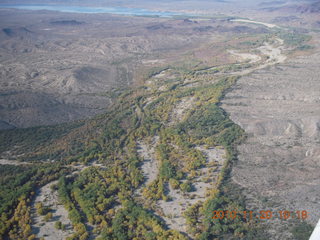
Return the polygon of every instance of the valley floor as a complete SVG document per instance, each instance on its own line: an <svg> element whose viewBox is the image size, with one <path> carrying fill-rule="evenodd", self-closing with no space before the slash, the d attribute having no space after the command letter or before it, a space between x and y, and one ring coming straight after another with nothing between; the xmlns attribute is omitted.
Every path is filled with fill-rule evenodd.
<svg viewBox="0 0 320 240"><path fill-rule="evenodd" d="M116 239L120 236L152 236L150 232L173 239L203 239L207 236L224 236L236 238L255 229L254 223L243 220L231 224L217 219L213 222L211 212L224 207L244 208L242 199L232 199L221 194L223 185L232 164L231 181L239 187L249 210L306 210L310 212L309 222L314 225L319 217L316 213L320 197L318 171L320 126L319 97L320 88L317 69L320 58L319 52L307 57L289 58L288 54L291 50L278 33L273 32L261 41L251 42L250 48L236 49L225 49L224 57L230 60L229 64L199 68L188 69L188 64L164 67L150 75L142 87L119 96L120 107L108 115L100 116L85 125L53 142L54 150L50 148L36 149L46 156L58 156L63 151L67 152L69 163L63 166L69 173L49 180L36 191L31 204L32 229L36 237L48 239L63 239L72 234L74 239ZM290 222L268 221L264 223L272 239L294 239L289 228ZM53 217L44 221L38 210L39 205L50 207ZM236 161L234 148L243 138L243 128L249 137L237 148L240 158ZM0 164L20 166L21 162L3 159ZM64 225L64 231L55 227L57 221ZM273 24L254 22L275 29ZM56 164L55 158L47 163ZM77 142L83 136L83 142Z"/></svg>

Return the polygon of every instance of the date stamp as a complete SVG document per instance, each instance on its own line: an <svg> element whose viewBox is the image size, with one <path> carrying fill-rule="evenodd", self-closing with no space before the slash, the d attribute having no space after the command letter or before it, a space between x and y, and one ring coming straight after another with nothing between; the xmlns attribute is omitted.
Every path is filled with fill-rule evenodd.
<svg viewBox="0 0 320 240"><path fill-rule="evenodd" d="M308 218L308 213L306 210L290 211L287 210L279 211L274 212L270 210L252 211L235 211L237 210L232 211L224 210L226 211L220 210L216 211L213 211L213 214L212 219L226 219L233 220L237 218L240 218L246 220L251 220L256 219L265 220L274 219L276 218L284 220L293 219L299 219L304 220Z"/></svg>

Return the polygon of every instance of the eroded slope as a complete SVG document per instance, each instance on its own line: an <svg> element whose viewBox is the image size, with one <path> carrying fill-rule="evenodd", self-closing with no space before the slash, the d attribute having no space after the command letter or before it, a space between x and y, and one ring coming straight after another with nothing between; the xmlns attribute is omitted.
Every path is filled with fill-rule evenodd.
<svg viewBox="0 0 320 240"><path fill-rule="evenodd" d="M248 199L249 206L254 209L262 209L270 208L274 210L281 210L286 209L291 211L306 210L310 213L308 221L313 224L317 222L320 216L317 210L320 198L319 190L319 160L320 146L319 142L320 132L320 118L319 97L320 85L318 68L319 69L320 54L318 49L314 55L291 59L279 65L257 71L247 77L242 77L228 94L223 102L223 107L230 115L231 119L242 127L248 135L247 141L239 147L239 160L235 165L232 172L232 179L243 188ZM269 230L273 235L273 239L291 239L292 235L288 233L289 229L285 222L271 221L272 226Z"/></svg>

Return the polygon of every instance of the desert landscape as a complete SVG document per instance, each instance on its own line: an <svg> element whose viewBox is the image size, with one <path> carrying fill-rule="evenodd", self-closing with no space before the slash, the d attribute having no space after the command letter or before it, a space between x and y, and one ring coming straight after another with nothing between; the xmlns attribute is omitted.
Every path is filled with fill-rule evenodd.
<svg viewBox="0 0 320 240"><path fill-rule="evenodd" d="M252 239L299 240L308 239L320 217L318 207L320 202L319 177L320 132L319 91L320 26L319 1L245 1L238 3L231 1L162 1L158 3L142 0L131 3L124 1L62 2L50 0L44 1L11 2L2 0L0 4L0 212L0 239L99 239L162 239L182 240L189 239ZM248 218L244 213L256 213L273 212L273 217L264 218L256 216ZM284 220L278 214L290 210L290 215ZM307 211L307 215L300 219L297 212ZM213 212L224 212L217 219ZM231 220L230 213L237 213Z"/></svg>

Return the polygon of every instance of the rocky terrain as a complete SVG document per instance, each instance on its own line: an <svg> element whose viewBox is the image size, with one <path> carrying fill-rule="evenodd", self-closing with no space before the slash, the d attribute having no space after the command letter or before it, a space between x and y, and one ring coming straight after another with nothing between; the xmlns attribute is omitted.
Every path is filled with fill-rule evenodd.
<svg viewBox="0 0 320 240"><path fill-rule="evenodd" d="M181 57L180 53L189 49L191 54L195 54L200 63L212 64L212 55L217 52L191 52L216 38L233 33L246 33L256 34L269 32L261 26L261 21L239 20L243 22L259 23L246 26L229 22L222 18L212 19L194 19L136 18L106 14L89 14L63 13L43 11L32 12L21 10L3 9L0 13L0 87L0 129L55 124L90 117L103 112L114 102L119 90L139 83L146 70L160 65L167 65ZM293 18L292 13L279 9L271 12L269 17L260 11L250 12L253 18L269 21L268 26L274 26L278 23L301 27L319 27L320 18L314 12L316 2L308 4L301 3L297 5L314 11L306 10ZM229 3L213 3L221 5L221 9L230 8L230 13L241 15L249 14L249 9L245 9L246 4L251 4L253 9L254 3L243 3L243 12L235 12ZM261 6L278 6L277 3L270 2ZM195 3L190 2L182 8L188 9ZM159 5L159 9L165 9L165 5ZM199 6L204 5L207 1L202 1ZM286 14L278 19L282 13Z"/></svg>
<svg viewBox="0 0 320 240"><path fill-rule="evenodd" d="M150 236L151 229L159 236L172 236L168 239L203 239L207 236L238 238L257 233L256 226L243 219L233 223L213 219L207 214L218 209L271 210L275 213L285 210L294 212L305 210L310 214L302 226L306 235L320 217L317 211L320 200L319 187L320 122L319 101L319 68L320 54L319 31L315 28L317 20L315 3L298 5L304 7L296 17L292 17L291 2L267 2L260 5L270 16L257 15L256 11L246 19L226 16L161 18L155 17L134 17L106 14L89 14L61 13L46 11L0 10L0 61L0 129L17 128L54 124L92 117L78 125L72 123L34 129L35 135L30 137L30 129L18 129L0 132L6 144L1 149L0 170L7 174L2 181L7 179L23 188L28 199L16 208L19 196L9 192L16 202L5 199L6 189L2 190L10 218L0 219L8 225L0 229L5 236L31 236L63 239L74 233L74 238L89 239L96 237L116 239L126 236ZM274 218L256 223L265 230L258 237L268 236L272 239L299 239L291 230L301 223L296 219L282 220ZM37 209L40 203L50 209L53 219L45 221ZM16 180L10 174L18 174L15 168L33 170ZM55 186L59 177L64 203L70 207L64 208ZM235 147L243 138L243 132L235 123L245 131L247 137L235 152ZM60 220L66 229L63 231L54 226ZM24 214L26 222L14 220L19 214ZM34 185L26 186L22 185L29 180ZM51 173L43 171L51 166ZM70 215L71 210L80 217ZM20 231L27 226L30 231ZM223 0L218 4L226 6ZM279 11L286 13L283 17Z"/></svg>
<svg viewBox="0 0 320 240"><path fill-rule="evenodd" d="M0 112L1 128L24 127L53 124L86 118L105 111L112 104L114 97L119 93L115 91L138 83L143 75L144 69L152 67L157 63L167 64L182 50L191 49L203 43L206 38L212 38L212 32L208 31L195 35L194 28L203 24L178 20L147 18L130 18L121 16L69 14L41 12L31 13L27 11L7 10L1 10L0 15L1 22L0 27Z"/></svg>
<svg viewBox="0 0 320 240"><path fill-rule="evenodd" d="M248 76L242 77L226 96L222 106L230 115L231 119L242 127L248 135L247 139L239 148L239 160L234 166L232 172L232 180L242 187L252 209L266 209L279 210L286 209L291 211L306 210L310 213L307 221L315 225L320 216L317 210L320 199L319 190L319 141L320 133L319 128L320 124L319 99L319 73L314 70L319 68L320 53L317 42L317 50L310 56L299 57L295 59L290 59L278 65L256 71ZM291 235L281 235L281 227L286 229L287 225L283 222L279 223L272 222L277 231L273 232L275 239L290 239ZM313 38L318 38L316 34Z"/></svg>
<svg viewBox="0 0 320 240"><path fill-rule="evenodd" d="M33 228L34 233L40 238L43 237L49 240L62 239L66 239L72 232L72 228L70 220L68 218L68 212L61 203L59 203L58 197L58 193L52 188L58 181L54 181L42 187L38 192L33 204L32 212L33 218L34 223ZM45 221L43 216L38 214L36 206L37 204L41 204L45 207L54 209L53 217L49 221ZM64 229L57 229L54 224L58 221L64 225Z"/></svg>

